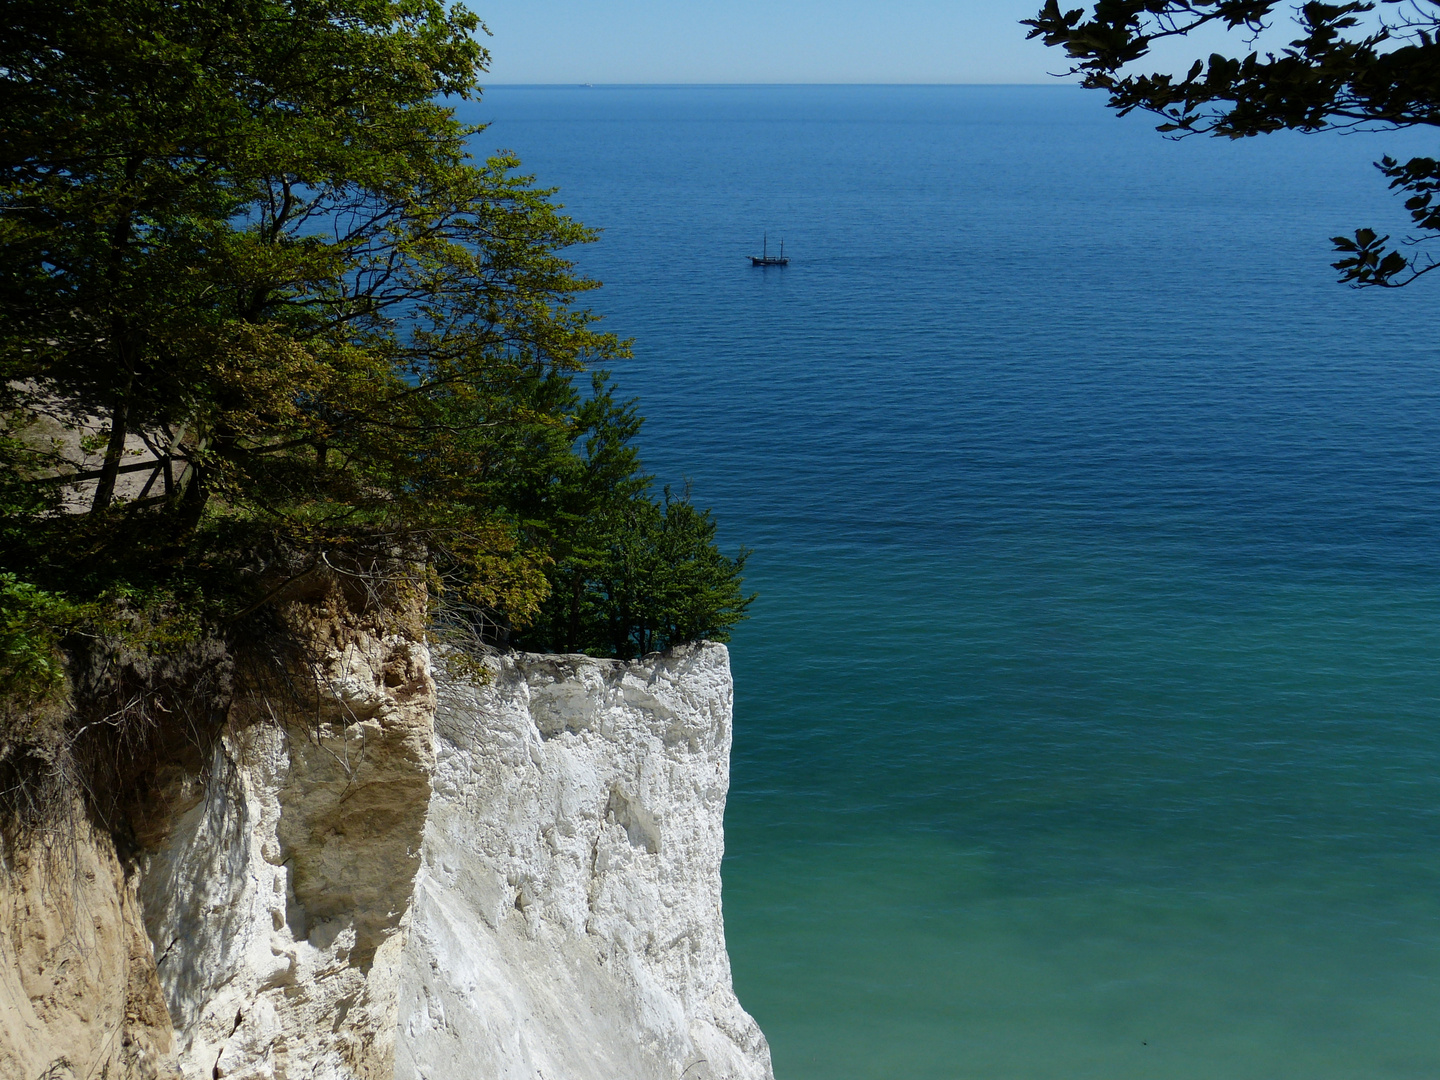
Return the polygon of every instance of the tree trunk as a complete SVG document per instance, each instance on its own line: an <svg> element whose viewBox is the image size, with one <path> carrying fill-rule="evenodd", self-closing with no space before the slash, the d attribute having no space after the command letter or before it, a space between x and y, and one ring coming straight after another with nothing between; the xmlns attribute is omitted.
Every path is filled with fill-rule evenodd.
<svg viewBox="0 0 1440 1080"><path fill-rule="evenodd" d="M118 472L123 458L128 428L131 393L134 381L133 367L112 408L109 438L91 509L91 514L99 514L107 510L113 501Z"/></svg>
<svg viewBox="0 0 1440 1080"><path fill-rule="evenodd" d="M110 227L110 246L107 272L110 348L125 375L123 384L112 407L109 440L91 508L91 515L97 515L107 510L113 501L115 485L124 451L130 417L130 409L136 371L135 358L130 346L125 317L115 307L122 286L124 261L133 239L134 228L131 211L123 210ZM143 160L141 156L131 155L126 162L126 192L132 188Z"/></svg>
<svg viewBox="0 0 1440 1080"><path fill-rule="evenodd" d="M205 468L193 460L185 475L187 479L172 516L173 539L180 541L190 536L199 527L209 495L209 485Z"/></svg>
<svg viewBox="0 0 1440 1080"><path fill-rule="evenodd" d="M565 646L565 652L577 652L580 648L580 610L583 597L584 574L577 568L572 579L571 599Z"/></svg>

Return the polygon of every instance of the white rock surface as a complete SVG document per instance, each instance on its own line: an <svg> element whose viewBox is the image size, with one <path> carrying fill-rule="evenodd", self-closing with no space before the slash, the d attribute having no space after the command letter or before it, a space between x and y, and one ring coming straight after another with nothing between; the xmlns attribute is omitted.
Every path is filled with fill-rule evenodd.
<svg viewBox="0 0 1440 1080"><path fill-rule="evenodd" d="M725 647L703 643L626 664L579 657L511 656L484 660L490 678L439 677L415 631L393 632L349 613L341 597L315 597L293 612L294 624L318 644L309 699L253 689L239 694L208 764L173 768L154 789L138 873L125 875L107 836L89 838L73 856L79 883L56 901L40 861L0 869L0 1074L17 1076L276 1080L772 1080L768 1045L733 994L720 905L720 868L731 734L731 681Z"/></svg>
<svg viewBox="0 0 1440 1080"><path fill-rule="evenodd" d="M769 1080L772 1074L765 1037L734 996L722 929L720 874L731 733L732 689L726 648L704 643L626 664L579 657L512 656L489 661L489 683L440 676L432 800L400 977L396 1080Z"/></svg>
<svg viewBox="0 0 1440 1080"><path fill-rule="evenodd" d="M159 978L175 1030L176 1064L186 1080L388 1079L393 1073L397 969L430 795L435 692L426 645L349 622L342 602L321 604L309 626L313 637L329 641L315 668L312 693L278 705L274 692L241 694L204 782L186 780L202 797L186 799L177 789L167 801L184 809L144 861L140 893Z"/></svg>

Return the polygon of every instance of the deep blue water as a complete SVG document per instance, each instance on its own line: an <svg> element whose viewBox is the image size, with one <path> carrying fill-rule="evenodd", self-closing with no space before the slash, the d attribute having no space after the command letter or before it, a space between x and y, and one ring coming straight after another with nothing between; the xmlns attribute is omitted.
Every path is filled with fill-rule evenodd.
<svg viewBox="0 0 1440 1080"><path fill-rule="evenodd" d="M1383 153L1434 152L1416 135L1164 141L1143 117L1116 120L1093 94L1059 87L497 88L469 115L495 121L477 145L512 148L602 240L575 256L605 286L593 303L635 348L615 375L644 404L646 463L665 481L693 480L696 500L715 509L726 545L753 547L750 581L763 595L731 646L738 692L724 908L738 994L769 1035L779 1080L1432 1078L1440 1074L1440 374L1435 332L1438 283L1385 294L1335 286L1327 236L1365 224L1403 232L1403 212L1368 163ZM766 229L793 259L782 271L749 267Z"/></svg>

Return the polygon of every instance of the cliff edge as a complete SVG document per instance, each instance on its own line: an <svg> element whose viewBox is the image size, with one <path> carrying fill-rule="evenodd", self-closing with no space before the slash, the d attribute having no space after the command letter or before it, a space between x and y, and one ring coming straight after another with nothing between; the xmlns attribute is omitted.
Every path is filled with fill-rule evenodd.
<svg viewBox="0 0 1440 1080"><path fill-rule="evenodd" d="M0 871L0 1074L20 1080L150 1077L343 1080L772 1080L767 1043L734 996L724 941L719 877L731 731L731 685L726 648L703 643L629 662L516 654L436 667L416 633L389 633L333 596L305 604L306 632L321 643L308 697L238 692L207 758L185 768L161 763L122 859L111 836L91 829L12 853Z"/></svg>

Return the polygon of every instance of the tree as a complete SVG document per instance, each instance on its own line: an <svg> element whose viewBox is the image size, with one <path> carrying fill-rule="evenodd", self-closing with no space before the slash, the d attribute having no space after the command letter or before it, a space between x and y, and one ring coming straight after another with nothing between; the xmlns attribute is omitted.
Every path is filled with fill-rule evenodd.
<svg viewBox="0 0 1440 1080"><path fill-rule="evenodd" d="M1064 47L1083 86L1108 91L1110 105L1123 115L1139 108L1161 115L1159 130L1181 136L1199 132L1236 139L1286 129L1310 132L1332 127L1379 130L1416 126L1440 126L1440 5L1433 0L1363 0L1341 3L1305 2L1293 11L1297 36L1278 52L1258 52L1255 38L1273 25L1278 4L1271 0L1097 0L1092 7L1063 11L1057 0L1048 0L1036 17L1024 22L1046 45ZM1402 287L1440 265L1421 245L1440 234L1440 161L1424 156L1401 162L1386 156L1376 165L1401 194L1418 234L1401 240L1409 255L1389 245L1390 238L1363 227L1349 237L1335 237L1341 281L1360 286ZM1194 60L1184 76L1142 70L1153 45L1210 28L1220 28L1237 36L1241 49Z"/></svg>
<svg viewBox="0 0 1440 1080"><path fill-rule="evenodd" d="M587 425L571 376L626 351L576 300L598 284L578 276L561 252L595 234L566 217L510 154L473 162L466 144L480 129L461 124L446 99L477 97L487 55L476 37L484 28L463 6L439 0L13 0L0 46L0 417L0 568L18 574L9 591L39 612L52 594L85 602L147 587L173 599L184 591L229 619L263 601L262 575L237 566L234 552L277 544L321 558L332 548L425 552L432 578L450 595L524 626L551 593L565 510L523 491L538 462L575 458L574 433ZM56 419L69 436L49 438L40 418Z"/></svg>
<svg viewBox="0 0 1440 1080"><path fill-rule="evenodd" d="M668 488L658 500L632 441L643 425L635 400L617 401L607 372L593 372L591 392L583 401L569 380L558 380L572 424L566 431L546 430L548 445L534 441L528 454L514 454L516 469L506 500L533 538L554 559L547 573L552 587L533 624L514 636L516 645L538 651L629 657L701 638L728 642L730 627L742 620L754 597L743 594L741 577L748 554L743 548L734 559L721 554L715 542L716 525L708 512L694 508L688 488L678 496Z"/></svg>

